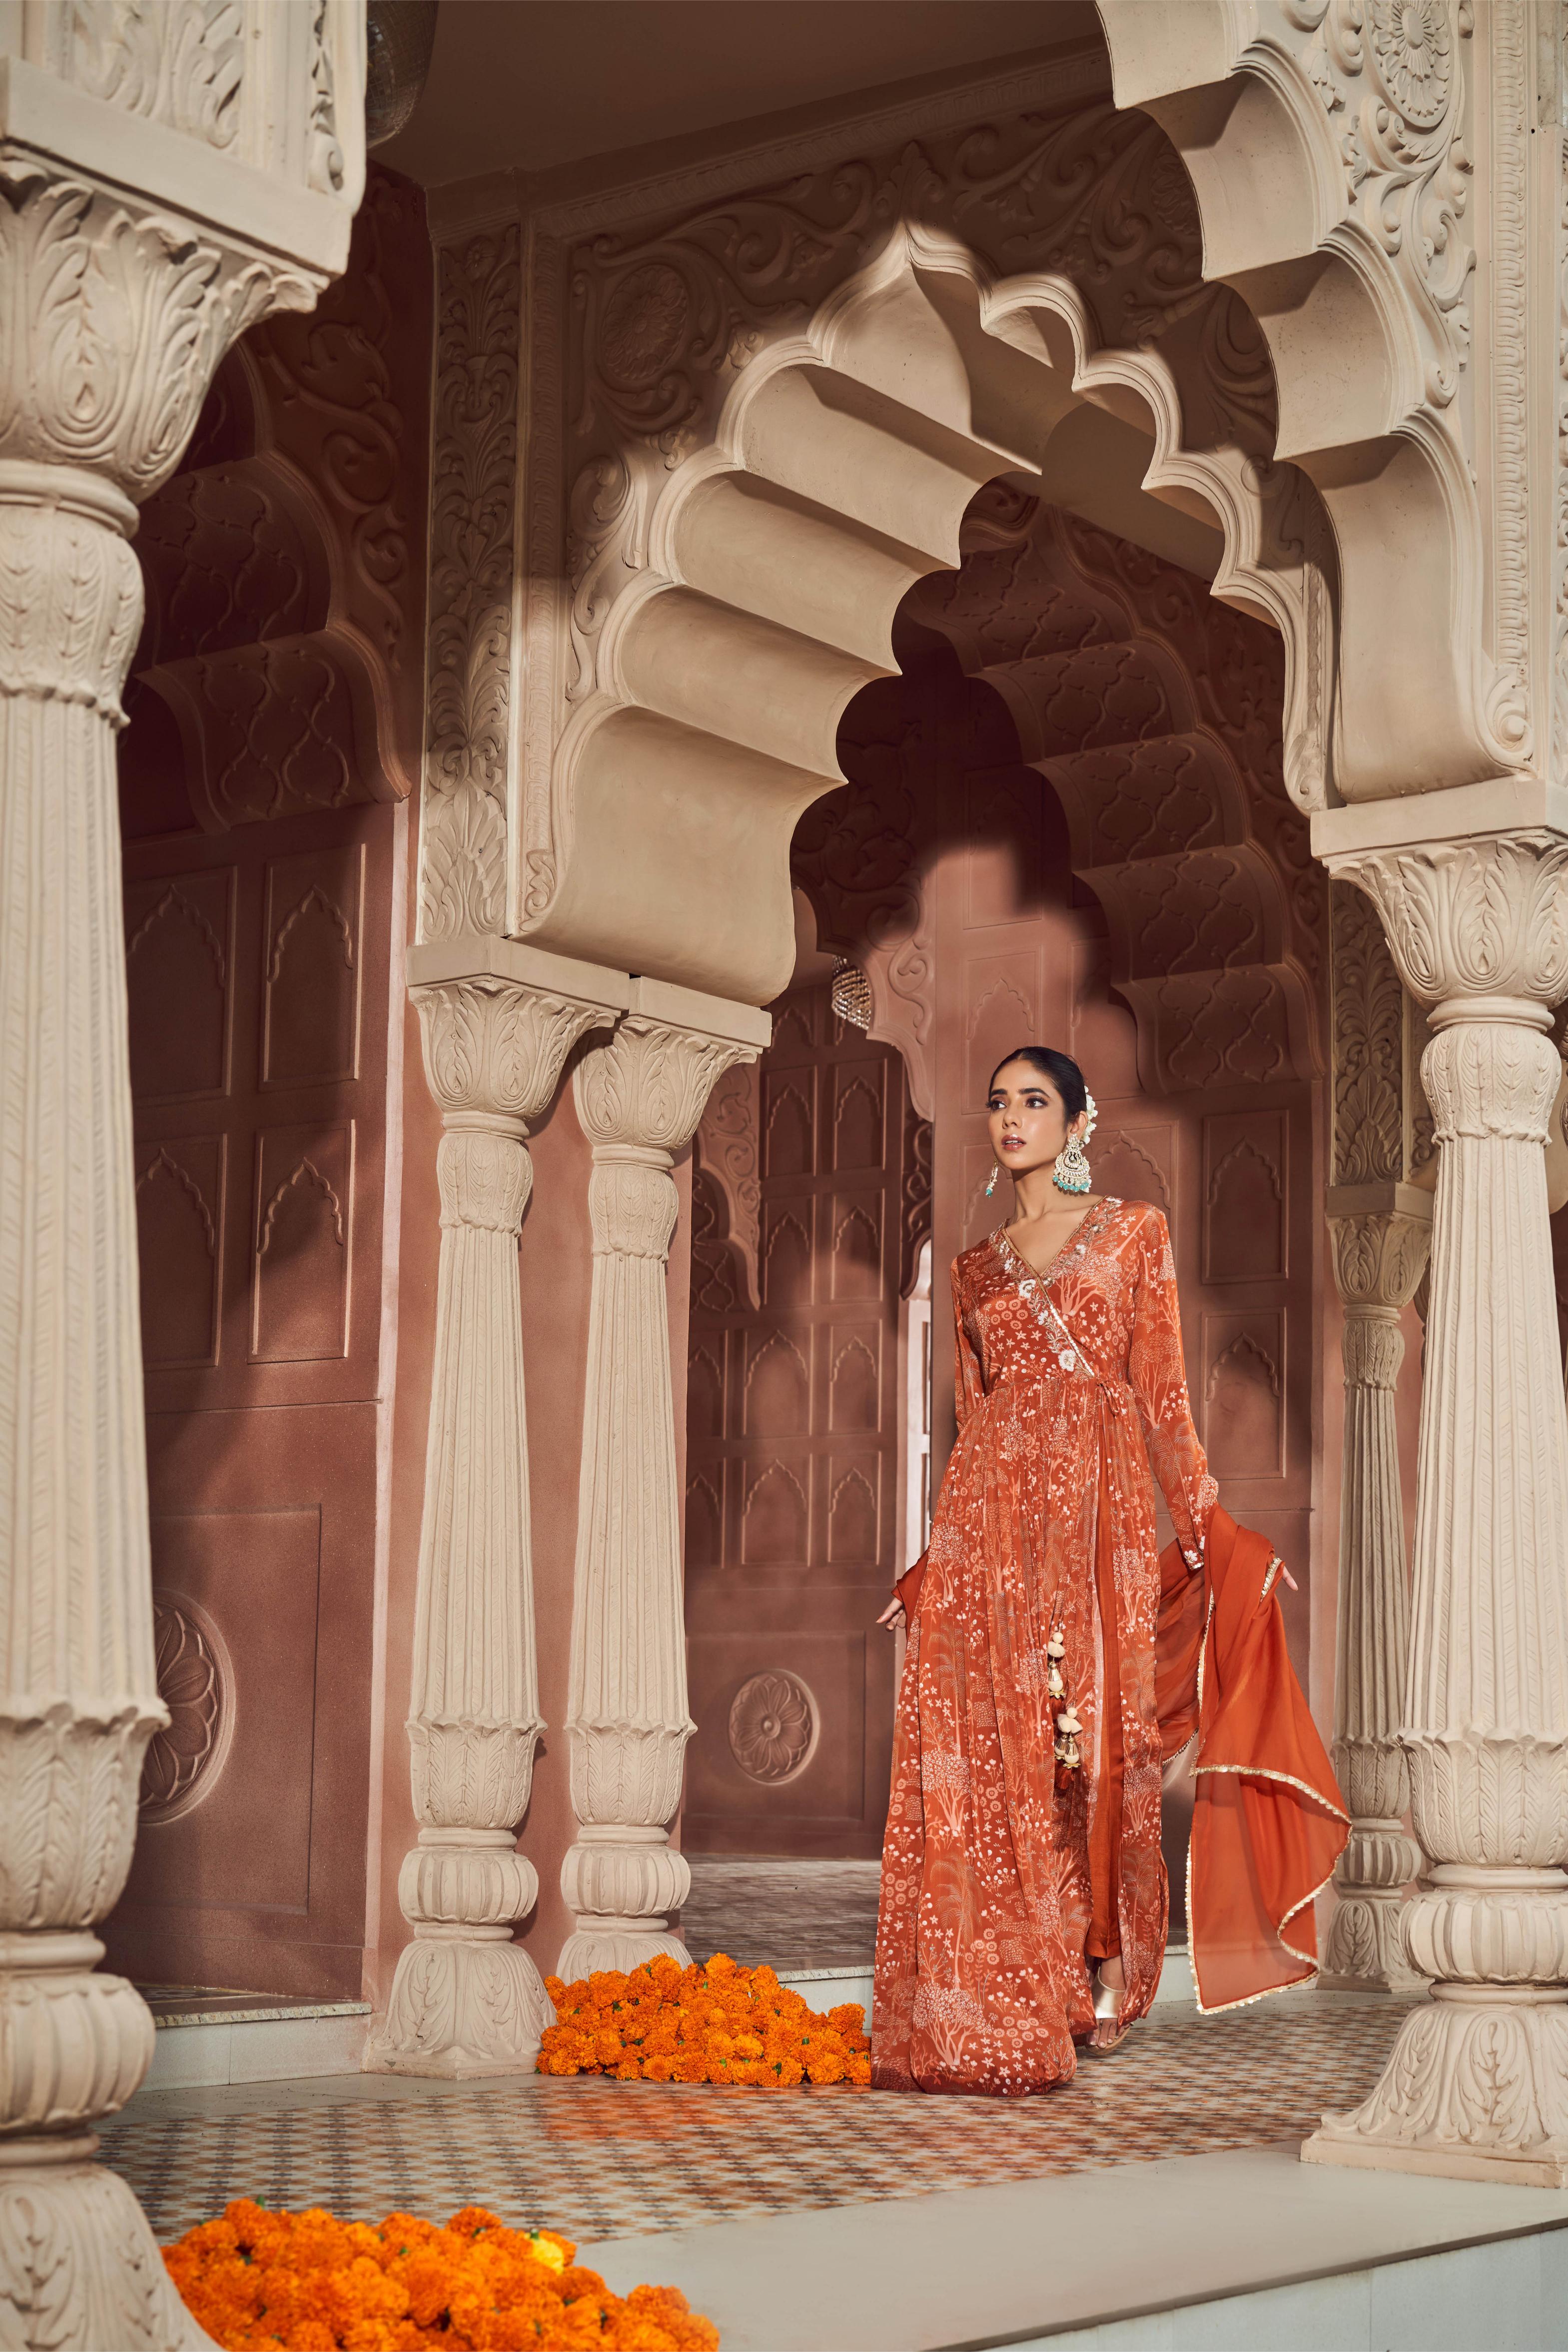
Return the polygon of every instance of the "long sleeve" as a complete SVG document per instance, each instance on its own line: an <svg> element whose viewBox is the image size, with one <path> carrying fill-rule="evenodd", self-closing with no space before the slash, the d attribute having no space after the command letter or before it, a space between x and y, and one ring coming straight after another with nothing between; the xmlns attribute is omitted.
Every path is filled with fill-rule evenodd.
<svg viewBox="0 0 1568 2352"><path fill-rule="evenodd" d="M1184 1367L1173 1259L1165 1219L1151 1208L1137 1236L1137 1279L1127 1373L1139 1410L1152 1470L1164 1496L1180 1548L1194 1566L1204 1549L1217 1494L1192 1416Z"/></svg>
<svg viewBox="0 0 1568 2352"><path fill-rule="evenodd" d="M973 1407L984 1392L981 1364L965 1323L966 1299L957 1260L951 1270L955 1341L955 1405L957 1432L962 1434Z"/></svg>

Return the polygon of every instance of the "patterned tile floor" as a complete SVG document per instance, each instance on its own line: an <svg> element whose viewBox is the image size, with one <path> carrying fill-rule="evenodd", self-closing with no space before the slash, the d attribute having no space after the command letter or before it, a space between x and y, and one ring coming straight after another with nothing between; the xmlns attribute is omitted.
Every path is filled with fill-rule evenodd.
<svg viewBox="0 0 1568 2352"><path fill-rule="evenodd" d="M1279 2142L1309 2132L1324 2107L1354 2104L1374 2082L1403 2012L1398 2003L1309 1993L1205 2021L1192 2014L1140 2028L1110 2060L1085 2063L1066 2090L1016 2104L824 2089L788 2094L539 2078L453 2085L361 2077L226 2090L142 2094L103 2135L105 2154L142 2197L158 2237L167 2241L241 2193L297 2209L314 2202L367 2220L396 2208L440 2217L472 2200L514 2223L547 2221L583 2241L657 2231L795 2209L857 2205L956 2188Z"/></svg>
<svg viewBox="0 0 1568 2352"><path fill-rule="evenodd" d="M744 1967L767 1963L782 1969L808 1969L846 1965L869 1966L874 1955L880 1864L877 1861L789 1860L689 1855L692 1891L680 1916L688 1949L704 1958L721 1949Z"/></svg>

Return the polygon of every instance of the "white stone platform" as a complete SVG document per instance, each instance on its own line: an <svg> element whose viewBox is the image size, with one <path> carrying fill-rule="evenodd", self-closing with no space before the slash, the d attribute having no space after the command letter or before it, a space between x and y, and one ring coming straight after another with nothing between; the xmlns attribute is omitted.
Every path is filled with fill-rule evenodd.
<svg viewBox="0 0 1568 2352"><path fill-rule="evenodd" d="M754 2219L583 2245L579 2255L621 2293L641 2279L673 2280L719 2326L724 2352L1562 2352L1568 2347L1568 2193L1474 2185L1397 2174L1335 2171L1300 2164L1295 2143Z"/></svg>

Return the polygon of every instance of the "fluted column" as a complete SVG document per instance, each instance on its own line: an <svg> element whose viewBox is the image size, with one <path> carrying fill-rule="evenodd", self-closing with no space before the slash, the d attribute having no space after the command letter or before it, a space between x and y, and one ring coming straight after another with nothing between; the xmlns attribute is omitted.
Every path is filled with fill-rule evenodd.
<svg viewBox="0 0 1568 2352"><path fill-rule="evenodd" d="M529 1800L540 1731L532 1598L518 1244L532 1180L525 1122L549 1106L573 1044L606 1015L594 1002L483 974L416 985L427 1078L446 1129L437 1155L441 1225L435 1352L416 1610L410 1740L414 1808L422 1828L399 1873L399 1903L415 1936L400 1956L386 2012L366 2045L365 2069L456 2077L530 2068L552 2012L537 1969L512 1934L537 1897L537 1875L514 1842Z"/></svg>
<svg viewBox="0 0 1568 2352"><path fill-rule="evenodd" d="M668 1922L689 1892L689 1869L668 1843L668 1825L679 1808L685 1746L694 1727L687 1710L680 1532L665 1265L678 1214L672 1158L691 1138L712 1086L726 1068L753 1055L768 1024L740 1006L729 1008L742 1035L727 1037L632 1013L609 1042L584 1055L573 1075L578 1118L594 1148L589 1195L594 1265L573 1619L568 1729L577 1838L563 1863L562 1890L578 1922L557 1963L568 1980L597 1969L629 1969L665 1951L685 1956Z"/></svg>
<svg viewBox="0 0 1568 2352"><path fill-rule="evenodd" d="M352 197L312 194L259 138L246 173L244 247L180 208L182 158L201 156L195 180L216 200L231 168L213 146L103 100L132 68L118 19L72 30L57 9L0 25L6 107L51 122L47 163L9 135L0 164L0 274L6 326L0 350L0 2345L56 2352L136 2352L206 2343L174 2293L140 2206L121 2179L95 2163L95 2126L121 2106L146 2073L155 2039L147 2006L129 1982L102 1973L97 1927L119 1899L132 1862L143 1752L167 1715L158 1695L153 1648L115 747L123 680L142 622L142 575L130 542L137 509L178 464L223 352L244 327L279 305L307 308L346 248ZM265 26L213 96L233 140L260 84L279 142L306 127L312 55L354 56L352 0L332 0L286 58ZM199 26L183 52L180 90L202 97L215 27ZM112 152L117 184L97 184L92 167ZM284 264L297 236L316 259Z"/></svg>
<svg viewBox="0 0 1568 2352"><path fill-rule="evenodd" d="M1409 1802L1408 1770L1397 1737L1408 1654L1408 1577L1394 1396L1405 1348L1399 1319L1428 1262L1429 1214L1385 1213L1330 1218L1337 1282L1343 1303L1344 1408L1333 1759L1352 1818L1351 1836L1335 1874L1337 1899L1320 1982L1327 1988L1416 1991L1424 1980L1407 1964L1399 1930L1402 1892L1421 1868L1421 1853L1403 1823Z"/></svg>
<svg viewBox="0 0 1568 2352"><path fill-rule="evenodd" d="M1400 1736L1409 1761L1415 1834L1430 1861L1428 1885L1403 1911L1406 1959L1432 1981L1433 1999L1408 2012L1382 2081L1358 2110L1329 2117L1303 2151L1310 2159L1562 2186L1568 2181L1568 1422L1560 1378L1542 1144L1561 1066L1546 1034L1550 1010L1568 991L1568 845L1544 825L1481 838L1353 850L1330 862L1373 898L1406 984L1429 1005L1433 1034L1422 1067L1439 1150L1426 1356L1409 1672Z"/></svg>

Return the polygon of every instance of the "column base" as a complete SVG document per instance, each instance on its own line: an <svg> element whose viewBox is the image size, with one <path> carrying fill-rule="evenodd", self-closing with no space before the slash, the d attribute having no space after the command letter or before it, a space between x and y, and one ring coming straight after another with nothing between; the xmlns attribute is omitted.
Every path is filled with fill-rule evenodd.
<svg viewBox="0 0 1568 2352"><path fill-rule="evenodd" d="M676 1936L665 1929L606 1924L604 1927L580 1926L563 1948L555 1973L570 1984L598 1971L629 1972L664 1954L673 1958L684 1968L696 1958Z"/></svg>
<svg viewBox="0 0 1568 2352"><path fill-rule="evenodd" d="M1412 1969L1405 1956L1400 1925L1405 1898L1400 1894L1340 1889L1318 1982L1321 1989L1331 1990L1385 1991L1407 1997L1426 1992L1428 1980Z"/></svg>
<svg viewBox="0 0 1568 2352"><path fill-rule="evenodd" d="M12 2352L216 2352L212 2340L196 2324L174 2286L144 2215L132 2190L119 2176L86 2158L96 2142L89 2137L64 2144L16 2141L0 2146L0 2341Z"/></svg>
<svg viewBox="0 0 1568 2352"><path fill-rule="evenodd" d="M1309 2163L1542 2188L1547 2189L1568 2188L1568 2147L1555 2156L1525 2154L1490 2157L1474 2149L1435 2144L1352 2143L1336 2140L1321 2130L1300 2145L1300 2161Z"/></svg>
<svg viewBox="0 0 1568 2352"><path fill-rule="evenodd" d="M1443 1992L1408 2012L1383 2076L1370 2096L1355 2110L1329 2114L1301 2148L1302 2161L1551 2188L1568 2187L1568 2007L1560 1992L1522 1989L1511 1997L1456 2000Z"/></svg>
<svg viewBox="0 0 1568 2352"><path fill-rule="evenodd" d="M532 1958L514 1941L416 1940L400 1955L386 2012L367 2041L361 2071L423 2075L452 2080L534 2071L542 2033L554 2021L554 2010Z"/></svg>

